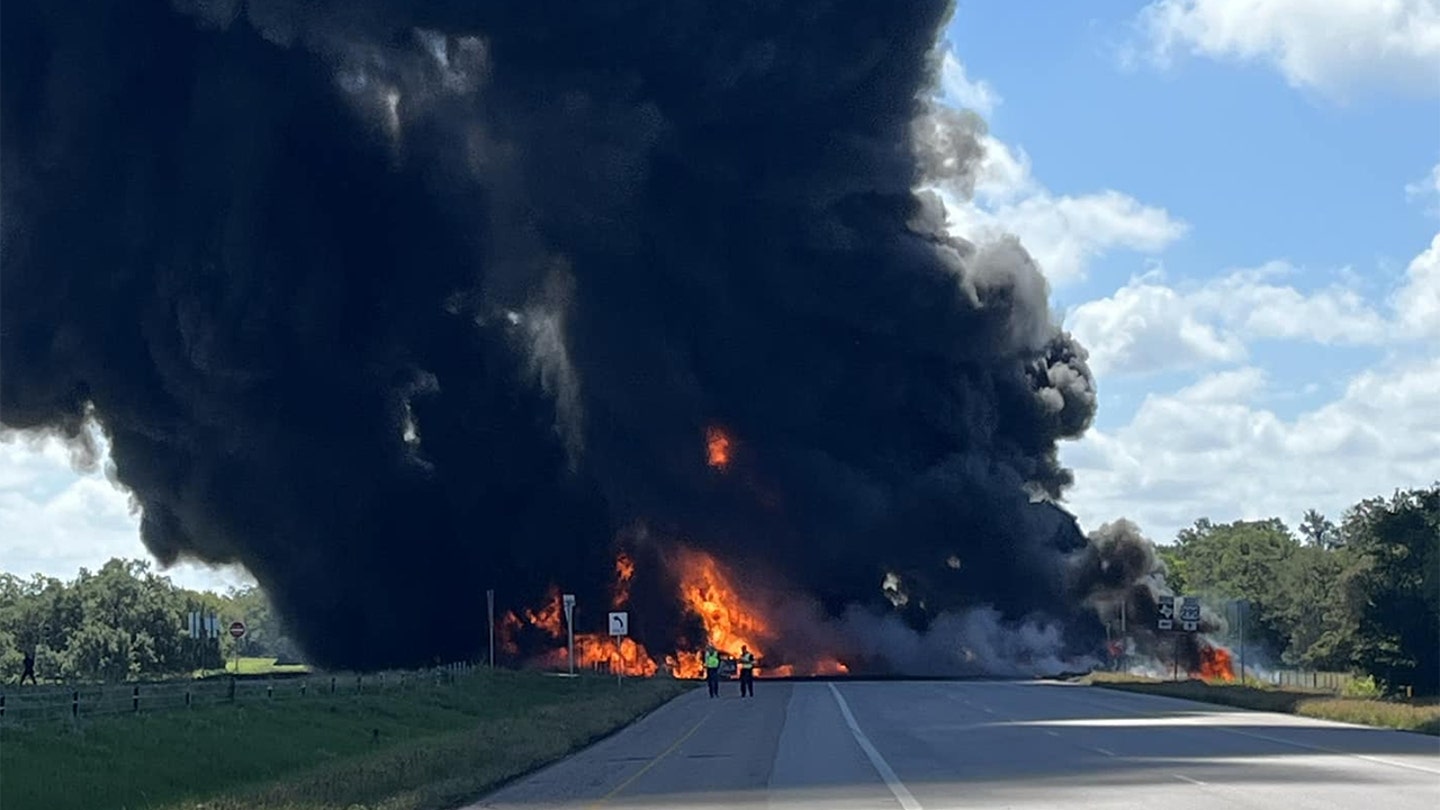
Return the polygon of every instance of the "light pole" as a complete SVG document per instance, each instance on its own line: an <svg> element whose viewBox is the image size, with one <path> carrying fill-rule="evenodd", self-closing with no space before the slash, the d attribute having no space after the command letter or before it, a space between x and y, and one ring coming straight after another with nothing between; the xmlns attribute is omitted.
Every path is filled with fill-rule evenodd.
<svg viewBox="0 0 1440 810"><path fill-rule="evenodd" d="M566 619L568 643L568 653L567 657L569 668L569 675L575 675L574 654L573 611L575 603L575 594L563 594L563 606Z"/></svg>

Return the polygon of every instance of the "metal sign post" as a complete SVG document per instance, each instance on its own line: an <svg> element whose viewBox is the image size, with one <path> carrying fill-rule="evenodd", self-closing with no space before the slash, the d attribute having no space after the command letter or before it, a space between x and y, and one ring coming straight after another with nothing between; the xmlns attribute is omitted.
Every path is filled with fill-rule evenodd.
<svg viewBox="0 0 1440 810"><path fill-rule="evenodd" d="M233 622L229 626L228 631L234 641L232 652L232 656L234 663L234 676L238 676L239 672L238 656L240 639L246 636L247 629L245 623L238 620Z"/></svg>
<svg viewBox="0 0 1440 810"><path fill-rule="evenodd" d="M563 606L566 620L568 643L568 653L567 657L569 668L569 675L575 675L574 652L573 611L576 598L574 594L563 594Z"/></svg>
<svg viewBox="0 0 1440 810"><path fill-rule="evenodd" d="M489 639L489 666L492 670L495 665L495 628L494 601L495 591L491 589L487 591L487 604Z"/></svg>

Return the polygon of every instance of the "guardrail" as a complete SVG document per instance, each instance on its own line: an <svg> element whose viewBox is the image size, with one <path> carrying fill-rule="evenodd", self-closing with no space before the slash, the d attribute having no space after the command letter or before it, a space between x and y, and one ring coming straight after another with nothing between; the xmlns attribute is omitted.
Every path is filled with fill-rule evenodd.
<svg viewBox="0 0 1440 810"><path fill-rule="evenodd" d="M444 686L477 669L466 662L427 669L370 673L320 673L274 676L233 676L182 681L18 687L6 686L0 692L0 723L31 721L49 718L71 718L186 709L209 705L323 699L346 699L359 696L403 692Z"/></svg>
<svg viewBox="0 0 1440 810"><path fill-rule="evenodd" d="M1331 671L1285 670L1271 670L1263 674L1263 679L1276 686L1332 691L1338 693L1342 692L1356 678L1352 673Z"/></svg>

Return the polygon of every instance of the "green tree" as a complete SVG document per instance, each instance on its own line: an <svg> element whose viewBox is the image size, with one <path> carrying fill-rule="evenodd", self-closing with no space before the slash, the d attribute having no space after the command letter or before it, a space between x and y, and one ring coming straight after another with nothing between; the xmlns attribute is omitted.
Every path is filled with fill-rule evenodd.
<svg viewBox="0 0 1440 810"><path fill-rule="evenodd" d="M1277 652L1285 651L1290 643L1291 617L1296 613L1296 596L1283 585L1295 557L1302 547L1282 521L1274 519L1216 524L1203 518L1178 534L1174 554L1185 592L1206 596L1213 607L1223 611L1225 603L1239 599L1246 599L1251 607L1245 614L1245 633L1247 638Z"/></svg>
<svg viewBox="0 0 1440 810"><path fill-rule="evenodd" d="M1344 588L1355 624L1356 660L1366 671L1392 689L1409 684L1420 694L1440 693L1440 482L1427 489L1398 492L1388 500L1377 498L1362 501L1347 512L1340 531L1355 560L1343 577Z"/></svg>
<svg viewBox="0 0 1440 810"><path fill-rule="evenodd" d="M1342 545L1342 537L1336 526L1321 513L1311 508L1304 514L1300 527L1301 534L1309 545L1328 550L1334 550Z"/></svg>

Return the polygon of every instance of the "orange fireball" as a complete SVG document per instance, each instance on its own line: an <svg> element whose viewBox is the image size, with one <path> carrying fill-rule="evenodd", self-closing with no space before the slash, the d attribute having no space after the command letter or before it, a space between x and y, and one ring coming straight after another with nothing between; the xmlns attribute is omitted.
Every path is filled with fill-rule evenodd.
<svg viewBox="0 0 1440 810"><path fill-rule="evenodd" d="M706 431L707 462L710 467L721 470L727 469L731 460L731 451L732 441L729 435L721 428L717 426L709 426Z"/></svg>
<svg viewBox="0 0 1440 810"><path fill-rule="evenodd" d="M1234 670L1230 652L1224 648L1206 644L1200 647L1201 660L1199 669L1197 673L1203 679L1229 682L1235 680Z"/></svg>

